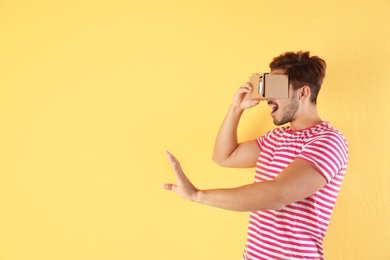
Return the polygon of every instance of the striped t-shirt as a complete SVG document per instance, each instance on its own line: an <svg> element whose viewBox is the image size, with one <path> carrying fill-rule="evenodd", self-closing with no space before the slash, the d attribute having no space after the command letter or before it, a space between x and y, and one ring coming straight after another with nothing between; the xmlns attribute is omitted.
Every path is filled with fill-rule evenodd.
<svg viewBox="0 0 390 260"><path fill-rule="evenodd" d="M279 173L297 158L303 159L315 166L327 181L326 185L312 195L300 201L287 205L282 210L271 210L251 212L249 223L247 240L243 259L289 259L301 259L320 260L324 259L322 243L327 230L332 211L336 201L340 187L345 175L347 163L348 150L345 138L326 121L309 128L293 132L289 126L275 129L257 140L260 152L256 166L255 183L275 179Z"/></svg>

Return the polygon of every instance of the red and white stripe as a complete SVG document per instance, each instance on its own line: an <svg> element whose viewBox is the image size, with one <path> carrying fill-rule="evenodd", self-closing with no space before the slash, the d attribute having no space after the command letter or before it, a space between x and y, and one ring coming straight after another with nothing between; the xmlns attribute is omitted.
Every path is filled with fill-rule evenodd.
<svg viewBox="0 0 390 260"><path fill-rule="evenodd" d="M289 126L275 129L257 140L261 151L257 162L255 178L255 182L272 180L296 158L304 159L316 167L328 182L325 186L309 197L286 206L280 210L273 210L252 212L250 216L247 241L244 253L243 259L289 259L299 259L322 260L324 256L322 242L327 230L330 218L346 171L348 152L348 148L345 138L327 122L323 122L317 125L307 129L292 132Z"/></svg>

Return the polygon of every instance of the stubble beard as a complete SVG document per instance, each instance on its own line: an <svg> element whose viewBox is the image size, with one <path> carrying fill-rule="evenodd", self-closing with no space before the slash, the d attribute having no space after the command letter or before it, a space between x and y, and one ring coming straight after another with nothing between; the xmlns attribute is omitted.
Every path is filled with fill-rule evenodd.
<svg viewBox="0 0 390 260"><path fill-rule="evenodd" d="M297 98L296 100L297 95L295 93L291 100L291 102L282 110L284 111L277 111L282 113L281 114L280 120L275 117L273 119L273 123L277 126L283 125L292 121L299 107L299 102Z"/></svg>

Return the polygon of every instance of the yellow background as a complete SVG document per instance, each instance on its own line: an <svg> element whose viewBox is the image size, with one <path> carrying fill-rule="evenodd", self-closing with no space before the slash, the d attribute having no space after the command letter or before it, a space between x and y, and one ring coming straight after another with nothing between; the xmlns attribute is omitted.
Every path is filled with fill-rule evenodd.
<svg viewBox="0 0 390 260"><path fill-rule="evenodd" d="M254 72L267 71L270 59L286 51L308 50L324 58L328 65L327 75L318 102L320 114L347 137L350 151L349 166L325 241L325 252L328 260L390 259L390 190L389 157L390 107L390 0L356 1L315 1L309 0L287 1L221 1L215 0L183 1L176 0L158 1L53 1L1 0L0 5L0 260L171 259L240 259L245 242L248 214L231 212L190 203L162 189L163 183L175 181L164 154L167 149L177 156L189 176L199 188L230 187L252 182L253 170L224 169L212 163L211 156L214 139L235 91ZM273 127L267 105L263 103L245 114L239 128L241 140L257 137Z"/></svg>

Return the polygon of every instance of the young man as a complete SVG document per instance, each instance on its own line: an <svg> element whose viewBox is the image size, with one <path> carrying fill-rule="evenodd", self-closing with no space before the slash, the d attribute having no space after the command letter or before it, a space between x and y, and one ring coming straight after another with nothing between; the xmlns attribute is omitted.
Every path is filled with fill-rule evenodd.
<svg viewBox="0 0 390 260"><path fill-rule="evenodd" d="M243 111L257 105L260 100L251 100L249 96L253 88L249 82L238 89L217 136L214 149L213 160L220 165L227 167L256 167L254 183L236 188L224 189L198 190L186 177L178 161L167 151L167 155L176 176L177 184L165 184L165 189L174 191L182 197L196 202L229 210L250 212L247 242L242 259L324 259L322 243L338 193L346 171L348 150L345 138L327 122L321 120L316 107L317 97L325 75L326 64L322 59L307 52L289 52L276 57L270 64L271 74L284 74L289 76L289 97L285 99L267 99L268 105L272 108L271 116L275 125L280 126L257 139L239 143L237 139L237 128ZM281 126L288 122L290 126Z"/></svg>

